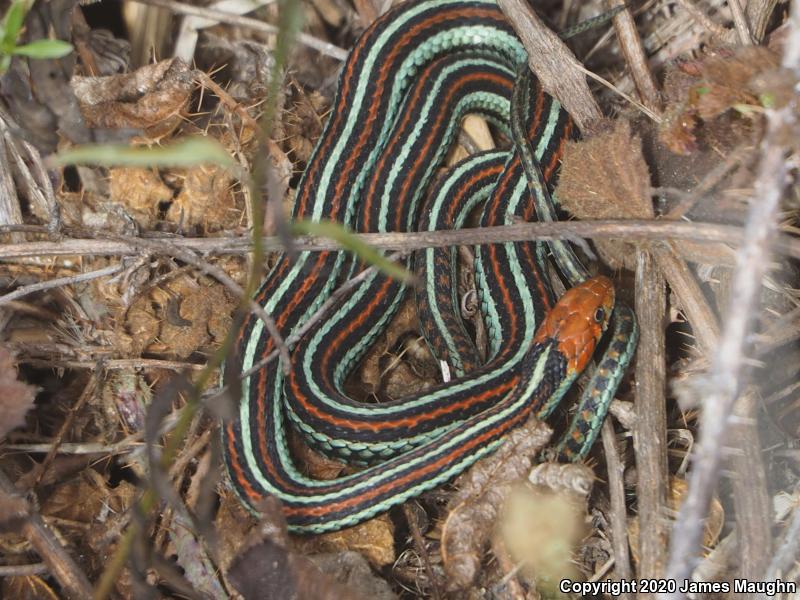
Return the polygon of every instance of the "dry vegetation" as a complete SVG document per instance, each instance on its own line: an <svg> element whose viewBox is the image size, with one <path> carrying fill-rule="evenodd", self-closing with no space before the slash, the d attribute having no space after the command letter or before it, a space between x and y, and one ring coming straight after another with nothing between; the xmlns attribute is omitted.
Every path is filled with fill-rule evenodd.
<svg viewBox="0 0 800 600"><path fill-rule="evenodd" d="M352 529L315 537L288 536L278 505L267 506L261 522L246 513L224 481L218 446L218 421L232 411L230 395L217 394L219 348L232 328L251 267L252 189L264 190L274 206L288 205L325 120L344 49L390 3L384 0L302 0L304 23L279 82L270 141L263 141L259 121L269 94L280 2L268 2L247 17L203 12L171 0L125 5L126 26L112 3L78 6L71 0L38 2L28 15L24 34L29 40L54 35L73 44L77 52L63 60L15 60L0 80L0 582L6 598L111 597L316 598L531 598L554 595L553 581L667 576L715 582L741 578L798 581L800 525L800 303L798 280L800 193L797 184L800 9L774 0L655 0L634 2L613 22L569 42L579 64L542 31L521 0L500 1L529 47L548 49L533 68L573 113L585 136L565 156L557 194L569 212L582 221L552 226L518 225L487 233L484 240L517 239L544 233L592 239L600 270L616 274L619 293L635 306L642 333L638 354L587 465L533 466L550 432L533 422L455 483ZM350 379L353 392L363 398L396 397L439 381L439 368L420 339L413 302L408 302ZM262 186L250 189L232 168L195 164L178 167L56 167L47 156L92 141L163 147L201 133L215 139L245 172L267 173ZM622 2L534 2L550 28L561 29ZM452 158L503 138L471 119ZM336 477L344 469L296 443L299 460L316 477ZM371 238L385 248L420 247L430 238ZM169 437L167 457L150 469L151 450ZM276 214L266 214L265 233L275 232ZM566 411L550 424L563 429ZM327 242L303 238L299 247Z"/></svg>

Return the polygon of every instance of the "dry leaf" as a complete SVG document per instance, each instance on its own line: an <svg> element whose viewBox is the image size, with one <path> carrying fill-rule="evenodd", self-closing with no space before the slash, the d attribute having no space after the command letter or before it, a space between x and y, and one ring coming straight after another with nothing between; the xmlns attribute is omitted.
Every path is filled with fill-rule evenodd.
<svg viewBox="0 0 800 600"><path fill-rule="evenodd" d="M723 49L708 54L696 60L687 61L668 71L665 78L664 93L667 103L664 120L658 136L676 154L686 155L694 153L704 145L701 139L708 136L699 128L702 123L707 130L714 130L713 121L732 109L743 111L749 106L760 108L766 100L770 102L791 97L791 87L784 78L782 83L769 75L778 72L779 54L762 46L745 46L733 50ZM741 123L727 122L724 127L727 137L731 137L731 129L750 126L742 118Z"/></svg>
<svg viewBox="0 0 800 600"><path fill-rule="evenodd" d="M163 182L156 171L150 169L138 168L115 168L109 170L110 196L111 202L126 208L126 212L135 219L140 228L147 229L152 229L158 219L160 203L170 202L174 193Z"/></svg>
<svg viewBox="0 0 800 600"><path fill-rule="evenodd" d="M564 208L579 219L650 219L655 216L650 195L651 183L649 171L641 151L641 139L632 133L628 121L620 120L609 125L608 129L582 141L568 143L565 151L556 194ZM595 244L605 260L615 269L623 266L632 270L636 266L631 262L635 254L629 245L615 240L599 240Z"/></svg>
<svg viewBox="0 0 800 600"><path fill-rule="evenodd" d="M272 542L268 540L251 547L237 557L227 575L244 598L278 598L312 600L365 600L364 596L359 595L321 572L312 561L301 555L292 553Z"/></svg>
<svg viewBox="0 0 800 600"><path fill-rule="evenodd" d="M306 539L298 540L298 548L305 553L319 553L355 551L362 555L377 569L393 564L396 558L394 547L394 525L387 514L383 514L353 527L317 536L312 539Z"/></svg>
<svg viewBox="0 0 800 600"><path fill-rule="evenodd" d="M362 555L356 552L341 552L335 553L314 555L309 557L312 562L320 568L322 572L348 587L352 591L370 600L396 600L397 596L392 591L390 586L386 581L375 574L368 563Z"/></svg>
<svg viewBox="0 0 800 600"><path fill-rule="evenodd" d="M773 52L761 46L744 46L732 54L718 54L709 56L699 62L699 82L691 89L688 100L691 107L695 108L699 117L704 120L712 119L738 104L746 104L761 105L751 85L752 80L758 75L778 68L780 58Z"/></svg>
<svg viewBox="0 0 800 600"><path fill-rule="evenodd" d="M183 278L174 282L168 286L172 296L164 305L164 318L159 339L170 352L181 358L185 358L198 349L221 339L220 334L224 335L230 326L231 314L235 304L229 297L222 285L207 286L194 283L188 278Z"/></svg>
<svg viewBox="0 0 800 600"><path fill-rule="evenodd" d="M359 386L364 387L367 395L395 398L404 397L421 391L437 382L437 366L425 344L418 344L418 320L414 300L409 297L403 302L387 328L374 342L361 362L361 366L355 373L354 379L358 382Z"/></svg>
<svg viewBox="0 0 800 600"><path fill-rule="evenodd" d="M310 447L299 433L292 428L289 432L288 438L291 452L298 465L302 465L304 473L315 479L330 480L334 479L341 475L346 465L332 458L326 456L322 453Z"/></svg>
<svg viewBox="0 0 800 600"><path fill-rule="evenodd" d="M595 479L595 473L584 464L564 464L547 462L538 465L531 470L528 479L531 484L538 487L545 487L556 492L572 494L586 498L588 497Z"/></svg>
<svg viewBox="0 0 800 600"><path fill-rule="evenodd" d="M135 485L127 481L121 481L114 487L104 487L101 498L105 498L107 503L102 506L99 513L94 514L89 522L91 526L85 534L81 541L97 555L100 560L109 553L109 549L118 542L120 533L129 523L130 514L128 510L133 506L140 494L140 489ZM95 567L102 568L105 564L102 562Z"/></svg>
<svg viewBox="0 0 800 600"><path fill-rule="evenodd" d="M10 431L24 424L24 417L33 406L36 394L36 388L18 380L12 356L4 347L0 346L0 440L4 439Z"/></svg>
<svg viewBox="0 0 800 600"><path fill-rule="evenodd" d="M326 99L317 92L305 93L297 86L292 86L293 96L292 108L287 112L284 120L286 144L294 159L298 162L304 163L308 161L317 139L321 136L323 122L319 115L328 108Z"/></svg>
<svg viewBox="0 0 800 600"><path fill-rule="evenodd" d="M118 330L118 336L129 336L129 343L133 353L139 354L145 351L184 358L198 350L222 339L229 327L234 303L221 285L204 285L188 277L180 277L137 298L125 314L122 332Z"/></svg>
<svg viewBox="0 0 800 600"><path fill-rule="evenodd" d="M480 569L484 550L496 526L499 513L514 484L527 475L534 458L549 439L552 432L548 426L532 418L526 425L513 431L505 438L505 442L496 452L480 461L456 480L457 490L448 504L448 514L442 533L442 555L450 589L467 589L472 585Z"/></svg>
<svg viewBox="0 0 800 600"><path fill-rule="evenodd" d="M250 530L238 554L232 561L226 574L227 578L245 598L278 598L312 600L356 600L363 597L328 577L309 559L289 549L285 522L278 499L270 498L262 503L258 508L263 517L258 526Z"/></svg>
<svg viewBox="0 0 800 600"><path fill-rule="evenodd" d="M181 190L168 209L166 216L166 220L183 228L200 226L207 234L233 228L239 225L242 219L242 209L237 209L235 196L232 187L234 182L228 170L214 166L199 166L187 171L183 178Z"/></svg>
<svg viewBox="0 0 800 600"><path fill-rule="evenodd" d="M80 523L90 524L96 520L98 515L110 509L114 511L120 511L126 508L114 500L115 495L105 478L93 469L84 469L79 476L69 481L63 482L54 488L52 493L42 502L41 512L44 517L57 517Z"/></svg>
<svg viewBox="0 0 800 600"><path fill-rule="evenodd" d="M130 235L133 221L140 227L145 228L153 226L158 215L158 201L169 201L172 195L171 191L163 189L163 183L155 178L145 183L141 180L130 183L141 186L137 190L141 196L128 198L125 194L124 181L118 181L114 196L115 200L111 202L112 192L105 196L101 196L86 190L72 193L62 191L58 196L58 200L64 224L72 227L92 229L123 235ZM131 210L130 205L136 205L141 210ZM89 169L84 169L81 173L87 173Z"/></svg>
<svg viewBox="0 0 800 600"><path fill-rule="evenodd" d="M131 73L105 77L88 77L74 76L70 83L79 103L81 111L89 127L119 129L142 129L150 139L163 137L175 129L181 122L194 86L194 73L181 59L170 59L142 67Z"/></svg>
<svg viewBox="0 0 800 600"><path fill-rule="evenodd" d="M217 548L219 567L225 572L235 558L241 546L242 542L257 523L256 519L245 508L233 492L220 486L219 492L220 504L214 519L214 528L218 533L218 543Z"/></svg>
<svg viewBox="0 0 800 600"><path fill-rule="evenodd" d="M228 597L219 578L219 574L209 554L205 544L199 539L191 527L191 523L186 519L176 512L168 531L178 564L183 570L183 576L202 597L223 599Z"/></svg>
<svg viewBox="0 0 800 600"><path fill-rule="evenodd" d="M725 520L725 511L718 498L714 496L704 525L703 540L703 548L713 548L719 539ZM670 480L670 486L667 504L672 514L677 514L688 490L688 486L685 480L672 476ZM639 521L638 516L634 516L629 520L628 533L628 539L631 549L632 558L637 564L639 560ZM668 545L668 539L664 539L664 544Z"/></svg>
<svg viewBox="0 0 800 600"><path fill-rule="evenodd" d="M200 32L200 42L194 57L198 66L208 72L214 71L215 79L226 82L225 91L234 99L248 104L261 100L267 95L270 76L274 65L274 58L268 46L255 41L244 39L231 39L216 35L209 28Z"/></svg>

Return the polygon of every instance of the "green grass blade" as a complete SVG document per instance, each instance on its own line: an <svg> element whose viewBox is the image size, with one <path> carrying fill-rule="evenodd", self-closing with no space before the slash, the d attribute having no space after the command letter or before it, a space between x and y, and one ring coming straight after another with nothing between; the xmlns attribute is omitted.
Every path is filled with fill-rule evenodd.
<svg viewBox="0 0 800 600"><path fill-rule="evenodd" d="M36 59L57 59L69 55L73 50L73 46L67 42L62 40L48 39L43 39L34 41L24 45L15 47L11 54L25 56Z"/></svg>
<svg viewBox="0 0 800 600"><path fill-rule="evenodd" d="M82 164L102 166L153 167L184 167L202 164L215 164L229 169L239 166L220 144L211 139L196 137L163 147L134 147L116 144L102 144L77 146L58 153L47 160L51 166L61 166L75 164Z"/></svg>
<svg viewBox="0 0 800 600"><path fill-rule="evenodd" d="M365 262L376 267L389 276L405 283L410 284L414 282L414 276L410 271L387 258L371 246L362 241L346 228L340 224L332 221L315 222L303 220L293 222L291 226L292 233L296 235L314 235L334 240L344 249L352 252Z"/></svg>

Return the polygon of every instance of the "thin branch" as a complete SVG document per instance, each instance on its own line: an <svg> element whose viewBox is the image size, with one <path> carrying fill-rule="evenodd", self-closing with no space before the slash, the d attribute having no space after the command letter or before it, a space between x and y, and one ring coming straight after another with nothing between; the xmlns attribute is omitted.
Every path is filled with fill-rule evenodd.
<svg viewBox="0 0 800 600"><path fill-rule="evenodd" d="M667 445L665 328L666 312L666 291L664 281L653 257L649 252L638 250L635 286L635 309L640 328L640 339L637 351L636 370L636 419L633 431L633 438L638 476L637 493L639 520L639 542L640 555L638 576L648 578L659 577L665 554L663 539L663 519L666 509L668 472Z"/></svg>
<svg viewBox="0 0 800 600"><path fill-rule="evenodd" d="M735 26L739 39L740 44L745 45L752 45L752 38L743 9L739 0L728 0L728 4L730 8Z"/></svg>
<svg viewBox="0 0 800 600"><path fill-rule="evenodd" d="M42 559L47 566L49 571L61 587L64 597L71 599L83 599L91 597L92 590L91 585L86 575L60 542L54 533L44 522L41 516L31 504L19 497L19 493L4 473L0 470L0 492L7 509L9 504L15 505L20 512L16 515L22 519L20 532Z"/></svg>
<svg viewBox="0 0 800 600"><path fill-rule="evenodd" d="M222 104L231 110L235 112L246 125L257 131L259 127L258 121L249 115L247 111L241 104L236 101L217 83L208 74L201 70L195 70L195 76L201 85L209 88L213 94L217 96Z"/></svg>
<svg viewBox="0 0 800 600"><path fill-rule="evenodd" d="M638 34L630 9L625 9L614 18L613 22L621 50L632 75L636 88L643 103L654 113L658 113L661 109L660 95L653 75L649 68L641 39ZM608 10L616 7L625 5L624 0L607 0Z"/></svg>
<svg viewBox="0 0 800 600"><path fill-rule="evenodd" d="M772 531L772 508L765 466L762 455L758 423L758 414L761 404L755 389L751 386L741 396L736 404L734 416L735 423L731 436L733 445L738 451L729 456L728 467L732 472L731 481L736 529L739 541L738 548L739 557L737 577L756 581L765 571L769 563L773 544Z"/></svg>
<svg viewBox="0 0 800 600"><path fill-rule="evenodd" d="M728 30L723 26L714 21L704 12L693 3L693 0L677 0L677 3L683 7L688 12L691 17L707 30L711 34L719 36L723 36L727 34Z"/></svg>
<svg viewBox="0 0 800 600"><path fill-rule="evenodd" d="M0 224L0 234L20 232L27 233L36 233L45 234L49 233L48 228L42 225L22 224Z"/></svg>
<svg viewBox="0 0 800 600"><path fill-rule="evenodd" d="M581 66L578 68L587 76L597 81L624 99L637 108L655 123L660 124L662 120L660 116L643 104L630 96L621 90L616 86L599 75Z"/></svg>
<svg viewBox="0 0 800 600"><path fill-rule="evenodd" d="M762 281L769 264L769 251L777 231L780 201L787 183L788 167L782 140L795 121L792 103L786 108L776 111L767 111L768 126L755 182L743 244L737 255L737 266L731 286L736 291L710 372L696 388L703 409L699 442L695 447L688 491L673 529L666 577L680 581L689 578L696 562L703 531L703 522L718 480L723 446L729 432L730 419L738 393L743 388L746 365L745 351L748 346ZM790 28L783 63L784 67L796 73L800 70L800 2L792 4L789 20ZM659 595L664 599L682 599L683 593Z"/></svg>
<svg viewBox="0 0 800 600"><path fill-rule="evenodd" d="M44 476L57 455L59 446L63 443L64 438L74 422L78 414L86 403L96 394L98 386L97 372L92 376L80 396L71 408L55 436L51 449L43 460L35 465L33 471L35 474L32 488L37 488L40 484Z"/></svg>
<svg viewBox="0 0 800 600"><path fill-rule="evenodd" d="M746 9L749 28L755 43L760 43L764 36L771 16L777 3L777 0L748 0Z"/></svg>
<svg viewBox="0 0 800 600"><path fill-rule="evenodd" d="M575 120L581 130L585 130L590 123L602 118L602 112L593 97L582 72L583 68L561 39L541 22L524 0L499 0L498 4L507 17L528 52L528 61L531 68L541 82L543 87L560 102Z"/></svg>
<svg viewBox="0 0 800 600"><path fill-rule="evenodd" d="M100 454L110 456L128 453L143 446L142 433L137 433L114 444L92 443L61 443L54 452L59 455L85 455ZM3 452L22 452L34 454L47 454L53 451L55 447L55 443L20 443L16 444L8 443L2 446Z"/></svg>
<svg viewBox="0 0 800 600"><path fill-rule="evenodd" d="M36 292L74 284L116 274L124 269L123 264L116 264L111 266L81 274L44 281L20 287L13 291L0 297L0 306L17 299Z"/></svg>
<svg viewBox="0 0 800 600"><path fill-rule="evenodd" d="M101 360L100 365L105 371L114 370L165 369L181 372L188 369L195 370L202 370L206 364L201 364L157 359L137 358L130 359L115 359ZM46 359L27 357L23 355L16 355L19 362L44 368L88 369L95 371L98 367L98 361L80 360L61 360L56 358Z"/></svg>
<svg viewBox="0 0 800 600"><path fill-rule="evenodd" d="M670 288L678 298L680 307L691 324L693 333L699 347L706 356L711 356L716 348L719 337L719 324L716 316L697 280L694 272L685 261L679 257L677 245L668 242L655 248L653 253L659 268L669 284Z"/></svg>
<svg viewBox="0 0 800 600"><path fill-rule="evenodd" d="M356 238L377 248L405 252L431 247L442 247L523 241L584 238L589 239L666 240L691 240L699 242L739 245L743 238L743 229L737 226L711 223L656 220L587 220L581 221L537 222L478 228L428 232L398 232L353 234ZM176 256L175 252L186 251L217 255L244 254L251 250L250 237L188 238L169 237L155 238L65 239L57 242L41 241L0 245L0 260L29 257L97 255L120 256L141 254L135 240L158 241L158 248L171 248L166 254ZM297 251L341 250L335 241L314 236L301 236L293 239ZM800 260L800 238L779 233L775 237L776 251ZM264 251L282 251L283 246L279 237L263 237Z"/></svg>
<svg viewBox="0 0 800 600"><path fill-rule="evenodd" d="M417 553L422 559L426 574L430 583L430 592L433 600L442 600L442 594L440 590L440 584L436 572L433 568L427 548L420 529L416 512L408 502L402 505L406 521L408 524Z"/></svg>
<svg viewBox="0 0 800 600"><path fill-rule="evenodd" d="M133 0L138 3L162 7L178 14L197 16L228 24L235 25L270 34L277 34L279 30L277 26L263 22L257 19L242 16L232 13L185 4L174 0ZM337 60L343 61L347 56L347 51L332 44L305 33L298 33L297 40L301 43Z"/></svg>
<svg viewBox="0 0 800 600"><path fill-rule="evenodd" d="M0 566L0 577L27 577L45 574L48 572L48 566L44 563L33 563L35 564L19 565L4 565Z"/></svg>
<svg viewBox="0 0 800 600"><path fill-rule="evenodd" d="M610 520L612 528L612 540L617 580L630 581L633 576L629 555L627 530L627 519L624 484L624 466L620 460L616 442L616 435L610 419L605 419L602 428L602 440L608 475L608 483L611 503ZM621 600L629 600L631 596L626 592L620 595Z"/></svg>

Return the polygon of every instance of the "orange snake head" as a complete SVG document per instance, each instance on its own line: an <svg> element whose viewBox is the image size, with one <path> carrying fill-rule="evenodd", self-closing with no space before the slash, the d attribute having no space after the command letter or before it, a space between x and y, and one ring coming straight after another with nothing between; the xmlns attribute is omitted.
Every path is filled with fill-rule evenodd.
<svg viewBox="0 0 800 600"><path fill-rule="evenodd" d="M568 372L579 372L583 370L593 355L595 348L607 326L614 306L615 296L612 281L604 276L597 276L567 291L548 314L537 331L534 342L543 342L549 339L556 340L560 351L566 359Z"/></svg>

